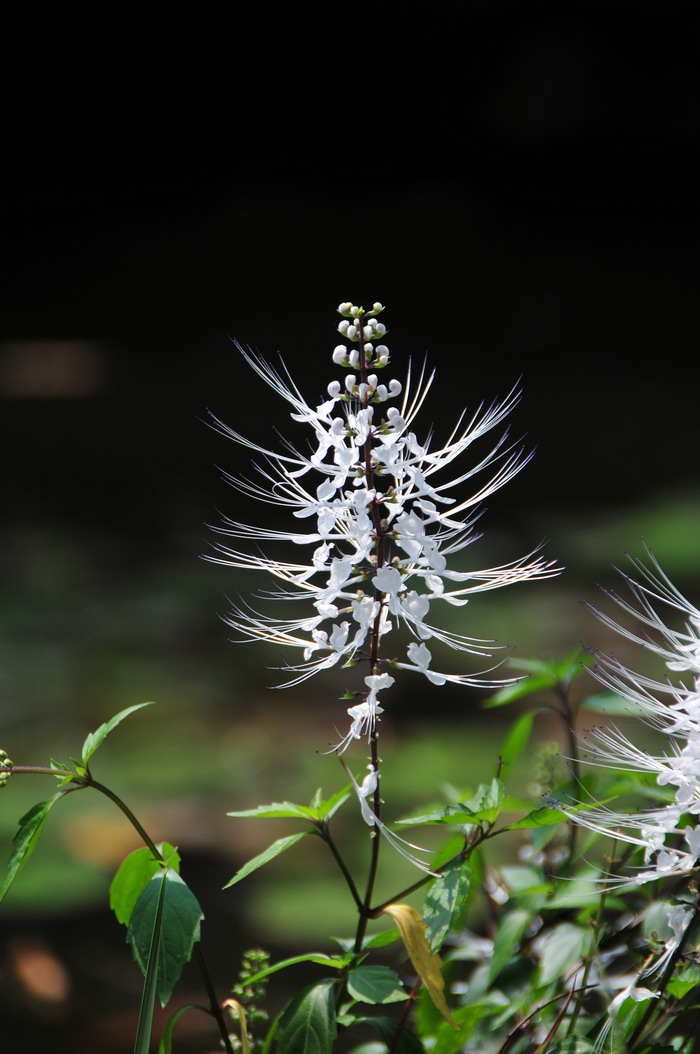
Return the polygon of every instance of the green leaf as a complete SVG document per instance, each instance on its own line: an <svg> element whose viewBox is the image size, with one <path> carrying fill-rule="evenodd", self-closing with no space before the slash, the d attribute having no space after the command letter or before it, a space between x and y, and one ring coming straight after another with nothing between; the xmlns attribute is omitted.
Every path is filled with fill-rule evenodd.
<svg viewBox="0 0 700 1054"><path fill-rule="evenodd" d="M571 967L578 963L590 947L591 937L589 930L568 922L563 922L552 929L541 938L540 971L538 985L544 986L555 980L561 979Z"/></svg>
<svg viewBox="0 0 700 1054"><path fill-rule="evenodd" d="M14 880L25 865L33 851L53 805L64 796L64 792L60 791L50 799L36 804L20 819L18 830L13 840L13 846L5 875L0 886L0 901L3 900Z"/></svg>
<svg viewBox="0 0 700 1054"><path fill-rule="evenodd" d="M635 715L639 712L634 706L617 694L610 692L606 692L593 695L585 698L580 701L579 706L582 709L608 714L612 716L626 716Z"/></svg>
<svg viewBox="0 0 700 1054"><path fill-rule="evenodd" d="M274 803L259 806L253 809L228 812L228 816L236 818L301 818L312 820L317 819L316 810L312 807L303 806L288 802Z"/></svg>
<svg viewBox="0 0 700 1054"><path fill-rule="evenodd" d="M397 1021L389 1017L365 1017L358 1019L357 1024L365 1025L374 1029L378 1032L387 1048L391 1047L395 1054L425 1054L425 1049L420 1041L412 1032L405 1028L401 1032L395 1045L394 1038L397 1028Z"/></svg>
<svg viewBox="0 0 700 1054"><path fill-rule="evenodd" d="M158 935L157 993L163 1006L167 1003L184 966L189 959L194 945L199 939L201 921L204 917L198 901L178 874L171 868L161 870L153 876L135 904L129 922L127 938L132 947L133 956L146 975L152 953L151 944L159 912L161 917Z"/></svg>
<svg viewBox="0 0 700 1054"><path fill-rule="evenodd" d="M592 1054L597 1048L581 1036L572 1035L557 1043L552 1047L548 1047L546 1054Z"/></svg>
<svg viewBox="0 0 700 1054"><path fill-rule="evenodd" d="M521 754L528 742L530 737L534 720L534 714L529 712L524 714L515 721L509 732L501 752L501 756L503 767L502 771L506 772Z"/></svg>
<svg viewBox="0 0 700 1054"><path fill-rule="evenodd" d="M320 801L317 806L317 814L319 820L329 820L341 806L347 801L350 796L352 789L351 785L347 785L328 799L324 801Z"/></svg>
<svg viewBox="0 0 700 1054"><path fill-rule="evenodd" d="M532 918L531 912L521 909L517 909L507 912L502 917L494 941L493 951L489 965L488 976L489 985L495 980L505 965L509 963L515 950L519 944Z"/></svg>
<svg viewBox="0 0 700 1054"><path fill-rule="evenodd" d="M469 824L484 820L490 823L497 819L504 796L504 787L500 780L494 778L489 784L482 784L472 798L455 806L447 806L432 813L397 821L398 824L409 825L434 824Z"/></svg>
<svg viewBox="0 0 700 1054"><path fill-rule="evenodd" d="M143 847L128 855L118 869L110 887L110 906L120 923L128 925L134 906L151 879L163 866L163 862L154 856L149 848ZM175 848L167 842L157 846L168 866L179 872L180 857Z"/></svg>
<svg viewBox="0 0 700 1054"><path fill-rule="evenodd" d="M240 868L232 878L223 888L225 889L237 883L254 871L261 867L294 845L303 837L312 832L304 831L278 839L265 850L250 860Z"/></svg>
<svg viewBox="0 0 700 1054"><path fill-rule="evenodd" d="M679 999L686 995L687 993L700 984L700 966L696 963L687 963L667 984L667 990L670 994Z"/></svg>
<svg viewBox="0 0 700 1054"><path fill-rule="evenodd" d="M510 661L510 665L525 672L528 676L512 685L508 685L501 689L483 704L486 709L501 706L538 691L551 691L561 686L567 687L580 672L583 667L591 662L591 658L577 648L563 659L557 662L535 659L531 660L521 659Z"/></svg>
<svg viewBox="0 0 700 1054"><path fill-rule="evenodd" d="M175 1027L184 1014L191 1010L195 1010L209 1014L208 1009L198 1004L185 1004L178 1009L168 1020L162 1034L158 1049L158 1054L172 1054L172 1043Z"/></svg>
<svg viewBox="0 0 700 1054"><path fill-rule="evenodd" d="M280 1019L277 1037L279 1054L332 1054L333 1046L337 1032L335 1010L334 981L323 981L308 986L296 995L286 1007Z"/></svg>
<svg viewBox="0 0 700 1054"><path fill-rule="evenodd" d="M310 962L315 964L340 970L346 967L356 957L352 951L343 956L329 956L323 953L308 953L286 959L269 966L255 974L245 980L246 987L254 984L274 973L300 963Z"/></svg>
<svg viewBox="0 0 700 1054"><path fill-rule="evenodd" d="M432 885L427 895L423 910L423 918L426 928L426 935L431 953L439 950L460 913L469 892L471 872L468 862L464 860L458 860L447 866L441 875Z"/></svg>
<svg viewBox="0 0 700 1054"><path fill-rule="evenodd" d="M351 971L348 975L348 992L355 999L361 1002L375 1004L383 1004L406 1000L408 996L398 975L388 967L379 965L362 965Z"/></svg>
<svg viewBox="0 0 700 1054"><path fill-rule="evenodd" d="M150 933L146 926L143 933L144 945L147 949L145 963L139 963L145 975L134 1049L134 1054L149 1054L156 994L157 994L159 970L161 962L162 926L165 898L165 881L159 881L154 908L150 921ZM164 872L157 877L162 880Z"/></svg>
<svg viewBox="0 0 700 1054"><path fill-rule="evenodd" d="M558 809L547 806L540 806L527 814L518 821L503 828L505 830L531 829L540 827L551 826L568 820L568 816Z"/></svg>
<svg viewBox="0 0 700 1054"><path fill-rule="evenodd" d="M126 708L118 713L92 733L88 734L83 744L82 751L82 763L86 766L89 759L99 747L112 730L124 720L130 714L147 706L153 705L153 702L146 702Z"/></svg>

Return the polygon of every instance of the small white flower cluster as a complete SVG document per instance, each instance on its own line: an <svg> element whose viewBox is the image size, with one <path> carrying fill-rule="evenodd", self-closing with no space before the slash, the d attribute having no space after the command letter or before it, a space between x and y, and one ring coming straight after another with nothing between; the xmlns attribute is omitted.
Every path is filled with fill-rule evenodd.
<svg viewBox="0 0 700 1054"><path fill-rule="evenodd" d="M291 542L314 547L306 563L288 562L219 545L218 561L242 569L268 572L284 584L268 596L279 601L309 601L312 610L294 618L273 618L248 607L235 607L227 622L245 639L259 639L301 650L302 661L287 666L290 686L339 663L349 666L363 659L370 665L358 703L349 709L350 729L335 749L343 750L355 739L372 735L381 708L377 695L395 682L386 667L420 673L433 683L476 684L483 674L447 674L434 671L426 641L434 640L469 654L490 657L486 642L434 626L429 614L435 602L464 606L470 594L559 573L553 563L533 554L505 565L484 570L450 571L447 561L477 538L473 529L477 506L521 469L531 457L500 438L489 452L448 480L440 475L485 434L501 423L520 397L513 389L502 403L479 409L467 423L463 414L443 448L431 450L430 437L421 441L412 427L434 380L423 368L415 385L409 368L405 385L394 379L379 384L377 373L390 363L389 348L382 342L388 330L377 318L384 306L375 302L369 311L345 301L337 308L342 317L338 329L345 341L333 350L333 363L353 371L327 385L327 398L315 407L306 402L284 367L278 370L248 349L239 349L254 371L292 406L292 419L308 426L314 435L310 453L304 453L287 443L280 454L251 443L215 418L215 424L226 436L264 456L266 464L258 468L262 482L226 477L240 492L314 523L306 533L271 530L226 519L219 532L234 538ZM380 642L388 632L403 625L409 633L404 662L381 657ZM489 468L492 474L474 495L457 499L450 492ZM384 403L402 396L401 404L383 410Z"/></svg>
<svg viewBox="0 0 700 1054"><path fill-rule="evenodd" d="M669 737L669 751L655 756L636 746L616 727L594 729L587 734L587 760L600 766L654 774L658 786L675 788L674 799L665 806L636 814L626 815L601 807L571 813L571 820L643 848L645 867L630 880L640 884L671 875L683 874L695 869L700 853L700 645L700 612L676 589L650 553L650 567L633 557L639 580L623 574L633 598L631 602L611 591L612 600L644 626L642 634L627 628L601 612L591 608L602 622L642 647L659 655L674 676L659 682L628 669L615 656L601 655L592 671L599 681L629 702L630 711ZM684 629L670 629L659 610L682 615ZM679 673L687 673L686 681L677 677Z"/></svg>

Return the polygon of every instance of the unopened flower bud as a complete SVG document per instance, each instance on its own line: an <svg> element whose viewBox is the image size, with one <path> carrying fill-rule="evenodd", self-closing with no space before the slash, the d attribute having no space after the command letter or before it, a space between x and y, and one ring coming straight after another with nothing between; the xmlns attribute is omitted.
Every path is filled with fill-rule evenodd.
<svg viewBox="0 0 700 1054"><path fill-rule="evenodd" d="M377 336L383 336L387 331L386 327L382 322L377 322L374 326L374 330Z"/></svg>
<svg viewBox="0 0 700 1054"><path fill-rule="evenodd" d="M380 312L384 310L384 305L383 305L379 302L375 302L373 305L372 309L374 312L378 314Z"/></svg>
<svg viewBox="0 0 700 1054"><path fill-rule="evenodd" d="M354 325L348 325L345 334L350 340L356 340L358 333L358 327Z"/></svg>
<svg viewBox="0 0 700 1054"><path fill-rule="evenodd" d="M402 389L402 383L395 379L390 380L388 385L391 396L396 397L401 393Z"/></svg>
<svg viewBox="0 0 700 1054"><path fill-rule="evenodd" d="M352 348L349 354L349 360L350 364L353 369L357 369L359 366L360 357L359 354L359 350L356 348Z"/></svg>
<svg viewBox="0 0 700 1054"><path fill-rule="evenodd" d="M339 305L337 309L338 313L343 314L349 314L353 305L349 302L344 302Z"/></svg>
<svg viewBox="0 0 700 1054"><path fill-rule="evenodd" d="M332 354L332 359L335 364L340 365L344 365L347 360L347 348L343 345L337 345Z"/></svg>
<svg viewBox="0 0 700 1054"><path fill-rule="evenodd" d="M327 387L327 391L331 398L335 398L339 397L341 391L341 387L340 382L336 380L329 383Z"/></svg>
<svg viewBox="0 0 700 1054"><path fill-rule="evenodd" d="M365 401L367 397L368 391L368 384L363 382L359 384L358 390L358 394L361 401Z"/></svg>
<svg viewBox="0 0 700 1054"><path fill-rule="evenodd" d="M373 326L371 325L364 326L362 331L363 335L366 340L370 340L373 335Z"/></svg>
<svg viewBox="0 0 700 1054"><path fill-rule="evenodd" d="M351 395L356 386L356 378L354 374L348 374L345 379L345 388Z"/></svg>
<svg viewBox="0 0 700 1054"><path fill-rule="evenodd" d="M350 324L348 320L344 320L340 322L337 328L341 334L346 335Z"/></svg>

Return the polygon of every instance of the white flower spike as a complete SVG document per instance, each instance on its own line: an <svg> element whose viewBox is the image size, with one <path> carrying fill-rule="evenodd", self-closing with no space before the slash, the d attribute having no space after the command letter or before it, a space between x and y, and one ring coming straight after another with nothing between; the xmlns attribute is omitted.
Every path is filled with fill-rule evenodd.
<svg viewBox="0 0 700 1054"><path fill-rule="evenodd" d="M671 789L667 805L636 814L624 814L602 807L572 811L569 819L598 832L605 833L644 849L644 867L623 883L641 884L664 877L687 874L697 868L700 851L700 612L678 591L649 552L649 566L637 558L631 558L637 574L635 579L621 571L631 595L631 601L610 590L607 595L645 627L640 634L591 607L594 615L615 631L661 657L670 673L662 682L634 672L613 656L600 653L591 672L601 683L627 701L630 713L668 736L668 749L656 756L638 747L617 727L592 729L586 736L585 759L599 766L653 774L659 787ZM669 617L681 615L684 628L668 626Z"/></svg>
<svg viewBox="0 0 700 1054"><path fill-rule="evenodd" d="M416 383L410 369L403 384L394 378L380 383L378 375L390 362L385 325L377 320L384 306L376 301L369 310L347 302L339 304L341 342L332 350L332 362L348 371L343 380L333 379L326 388L328 398L315 407L307 402L283 365L277 369L252 351L238 347L251 368L292 407L291 418L311 429L309 450L284 442L280 453L250 442L214 417L214 425L226 436L262 457L256 479L225 477L240 492L291 514L300 526L288 531L258 527L225 518L218 534L254 542L287 540L312 550L306 562L281 560L222 544L210 559L242 569L267 572L282 584L266 596L278 602L301 601L309 605L301 617L281 618L263 614L250 607L234 607L227 620L240 640L264 640L301 651L301 659L284 667L291 686L335 665L350 666L362 660L369 664L359 702L348 710L351 726L336 748L341 753L358 737L374 737L377 715L383 711L377 696L395 682L388 670L406 669L423 675L434 684L476 684L494 667L467 675L434 672L428 640L474 656L490 658L493 643L436 627L432 611L441 605L463 606L473 594L523 581L548 578L559 573L553 562L534 554L488 570L451 571L448 561L479 537L473 530L480 503L512 478L531 458L501 435L488 452L446 479L445 472L488 432L501 424L520 397L514 388L502 402L479 408L469 420L464 413L443 447L435 449L414 431L414 422L430 390L434 376L422 368ZM381 646L386 633L405 628L404 661L396 657L400 645L392 632L392 658L385 657ZM452 492L482 472L486 481L478 484L474 495L457 496ZM489 684L511 683L502 678ZM400 398L400 405L385 405Z"/></svg>

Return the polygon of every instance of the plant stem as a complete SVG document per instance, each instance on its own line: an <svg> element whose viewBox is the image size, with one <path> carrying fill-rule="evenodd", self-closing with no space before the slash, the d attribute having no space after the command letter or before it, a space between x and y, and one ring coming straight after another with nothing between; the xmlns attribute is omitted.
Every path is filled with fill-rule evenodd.
<svg viewBox="0 0 700 1054"><path fill-rule="evenodd" d="M318 827L320 837L325 841L334 857L343 875L357 907L360 912L363 910L363 904L352 876L340 853L334 840L330 833L327 824L324 823Z"/></svg>

